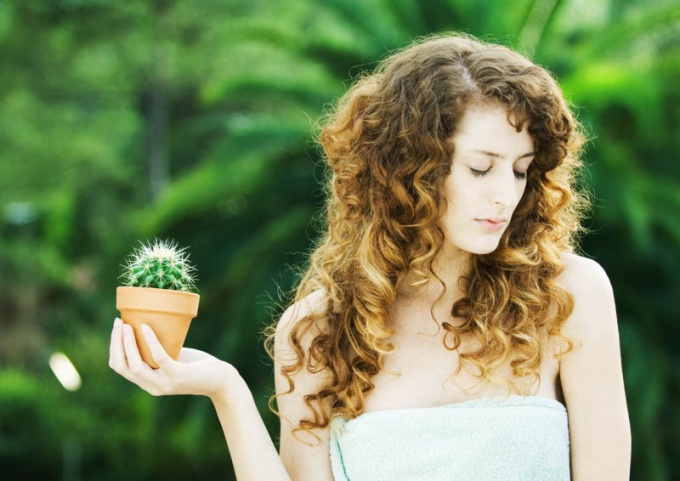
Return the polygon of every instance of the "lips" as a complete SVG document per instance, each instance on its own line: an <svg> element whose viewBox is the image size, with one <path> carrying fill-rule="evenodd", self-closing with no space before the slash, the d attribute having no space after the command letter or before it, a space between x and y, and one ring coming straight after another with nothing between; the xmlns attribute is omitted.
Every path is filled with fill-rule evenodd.
<svg viewBox="0 0 680 481"><path fill-rule="evenodd" d="M507 218L493 217L491 218L475 219L476 222L484 228L491 231L496 231L500 230L505 227L507 223Z"/></svg>

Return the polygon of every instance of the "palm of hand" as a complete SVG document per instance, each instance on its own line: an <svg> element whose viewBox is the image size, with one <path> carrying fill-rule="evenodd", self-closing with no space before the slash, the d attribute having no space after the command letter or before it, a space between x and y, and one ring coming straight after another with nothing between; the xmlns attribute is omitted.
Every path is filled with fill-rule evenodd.
<svg viewBox="0 0 680 481"><path fill-rule="evenodd" d="M141 359L133 331L130 326L117 319L114 325L111 338L109 366L116 372L153 395L195 394L212 397L224 394L228 378L236 372L233 366L202 351L189 348L182 348L177 361L169 357L150 328L142 329L144 337L159 368L153 369Z"/></svg>

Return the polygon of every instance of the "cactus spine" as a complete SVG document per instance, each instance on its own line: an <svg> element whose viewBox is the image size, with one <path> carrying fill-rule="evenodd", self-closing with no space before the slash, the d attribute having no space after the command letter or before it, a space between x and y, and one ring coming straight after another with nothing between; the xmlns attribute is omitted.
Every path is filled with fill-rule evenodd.
<svg viewBox="0 0 680 481"><path fill-rule="evenodd" d="M189 263L185 248L178 248L176 243L165 240L156 240L152 243L145 244L140 241L141 247L137 249L130 255L121 276L128 287L148 287L191 292L196 290L194 277L195 267Z"/></svg>

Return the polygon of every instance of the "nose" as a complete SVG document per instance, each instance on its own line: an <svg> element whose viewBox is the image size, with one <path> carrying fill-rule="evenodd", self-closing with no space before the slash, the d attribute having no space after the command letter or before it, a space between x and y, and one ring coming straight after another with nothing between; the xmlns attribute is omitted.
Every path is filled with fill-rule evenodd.
<svg viewBox="0 0 680 481"><path fill-rule="evenodd" d="M496 182L494 183L490 198L493 204L497 204L507 208L515 208L519 200L519 195L517 183L514 172L511 168L509 174L504 172L503 175L499 175Z"/></svg>

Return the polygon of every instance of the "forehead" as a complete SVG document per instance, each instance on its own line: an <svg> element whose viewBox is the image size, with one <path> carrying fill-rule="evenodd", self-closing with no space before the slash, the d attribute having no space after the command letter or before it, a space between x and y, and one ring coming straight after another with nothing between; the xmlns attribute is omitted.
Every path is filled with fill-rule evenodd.
<svg viewBox="0 0 680 481"><path fill-rule="evenodd" d="M520 132L509 122L507 109L500 106L475 106L467 109L460 121L453 137L457 155L474 150L483 150L498 153L504 156L519 156L534 151L534 143L525 126ZM511 115L510 120L515 124L515 120Z"/></svg>

